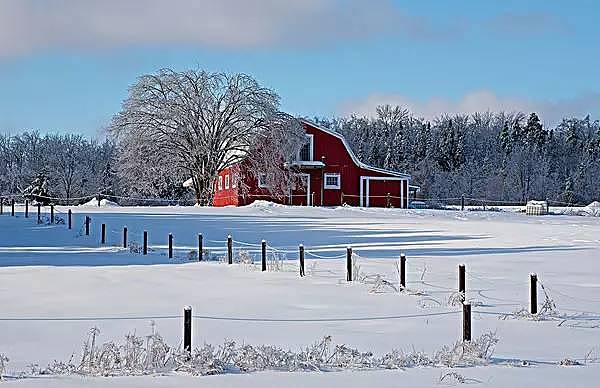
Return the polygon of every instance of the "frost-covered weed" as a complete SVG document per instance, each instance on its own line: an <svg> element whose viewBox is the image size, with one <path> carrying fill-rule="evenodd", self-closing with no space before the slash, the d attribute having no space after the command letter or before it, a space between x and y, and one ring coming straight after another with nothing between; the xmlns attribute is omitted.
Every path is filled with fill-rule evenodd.
<svg viewBox="0 0 600 388"><path fill-rule="evenodd" d="M46 369L32 368L32 374L78 374L90 376L122 376L177 372L195 375L211 375L229 373L243 373L272 370L279 371L320 371L343 370L396 369L426 366L460 367L465 366L484 365L488 363L498 340L495 333L487 333L471 342L458 342L452 346L446 346L431 356L413 349L407 352L395 350L378 357L371 352L364 352L343 344L334 344L330 335L298 351L294 351L271 345L263 345L237 344L229 339L217 347L207 344L195 349L190 353L168 345L152 326L152 333L144 338L128 333L122 342L114 342L98 343L99 330L95 328L91 329L83 346L81 359L77 362L73 362L73 356L68 362L54 361Z"/></svg>
<svg viewBox="0 0 600 388"><path fill-rule="evenodd" d="M3 380L3 376L6 368L7 363L9 362L9 358L5 355L1 353L0 354L0 381Z"/></svg>

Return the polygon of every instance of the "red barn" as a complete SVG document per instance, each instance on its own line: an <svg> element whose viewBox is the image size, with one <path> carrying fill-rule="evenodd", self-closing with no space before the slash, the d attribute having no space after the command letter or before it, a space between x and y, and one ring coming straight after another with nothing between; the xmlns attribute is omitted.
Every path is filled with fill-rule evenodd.
<svg viewBox="0 0 600 388"><path fill-rule="evenodd" d="M303 119L302 123L309 141L300 151L292 167L301 177L301 187L293 190L284 198L275 198L264 183L263 174L238 173L245 170L239 166L233 166L220 172L215 185L214 206L241 205L249 204L258 199L295 205L334 206L345 204L355 206L399 207L408 208L410 175L369 166L359 161L342 135ZM243 179L245 185L250 189L243 193L240 189L238 179Z"/></svg>

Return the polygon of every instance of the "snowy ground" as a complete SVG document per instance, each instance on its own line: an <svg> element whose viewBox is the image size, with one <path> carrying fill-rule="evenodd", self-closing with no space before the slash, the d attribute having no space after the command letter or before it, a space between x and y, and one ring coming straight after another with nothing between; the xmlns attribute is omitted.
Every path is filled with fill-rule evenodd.
<svg viewBox="0 0 600 388"><path fill-rule="evenodd" d="M26 220L18 207L18 217L0 216L0 352L11 358L7 369L8 385L29 386L149 386L287 386L354 387L363 385L425 387L436 385L447 368L417 368L400 371L354 371L319 373L268 372L201 377L180 375L107 378L59 377L11 378L34 362L43 367L54 360L68 360L72 353L79 354L88 330L95 325L101 330L100 341L120 339L128 332L149 333L152 319L169 344L181 343L181 312L184 305L191 305L195 314L193 342L221 344L226 338L249 344L271 344L297 350L331 334L334 341L377 353L415 349L430 353L461 338L461 308L447 304L457 285L457 264L467 264L467 299L473 303L473 337L492 329L500 339L490 366L455 370L487 387L529 387L543 380L545 386L591 386L600 376L600 364L591 360L600 357L600 218L563 216L532 217L513 213L341 208L327 209L260 205L241 208L110 208L74 207L74 230L68 230L65 225L37 225L35 211ZM223 255L226 235L233 235L236 250L245 249L258 258L256 245L265 238L272 247L288 252L284 271L261 273L253 266L189 262L188 255L202 232L206 247L217 256ZM422 291L422 296L390 291L372 292L373 285L345 282L344 251L348 244L358 253L362 274L380 274L393 283L397 281L395 263L400 251L407 254L409 289ZM554 320L499 319L499 313L512 313L528 304L528 273L535 271L559 310ZM124 224L129 228L129 240L141 243L143 230L148 230L153 251L147 257L118 248ZM307 278L297 277L297 244L304 243L307 251ZM176 249L174 261L166 256L167 233L173 233ZM100 223L108 224L108 244L102 248L99 243ZM582 367L561 367L556 364L567 357L586 364ZM85 214L92 218L92 236L82 235ZM67 208L59 208L61 218ZM545 299L540 289L540 305Z"/></svg>

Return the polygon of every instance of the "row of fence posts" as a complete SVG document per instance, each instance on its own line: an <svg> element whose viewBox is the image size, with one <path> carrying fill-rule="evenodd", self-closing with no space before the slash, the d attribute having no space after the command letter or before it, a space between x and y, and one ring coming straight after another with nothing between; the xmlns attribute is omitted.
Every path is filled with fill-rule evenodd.
<svg viewBox="0 0 600 388"><path fill-rule="evenodd" d="M458 267L458 288L459 298L462 303L463 327L463 341L471 341L471 304L466 301L466 267L461 263ZM538 279L536 273L530 273L530 313L534 315L538 313L537 290ZM184 309L184 349L191 352L191 307L187 306ZM346 250L346 280L349 282L353 281L352 247L348 246ZM400 290L406 289L406 254L400 254ZM267 240L261 240L261 271L267 271ZM304 244L299 244L299 257L300 277L305 277L305 253ZM227 264L233 264L233 236L227 235ZM203 261L203 236L200 232L198 236L198 260ZM168 257L173 259L173 233L168 234ZM143 254L148 255L148 231L143 231ZM102 223L101 228L101 244L106 244L106 224ZM123 229L123 247L127 249L128 230L126 225ZM91 217L85 216L85 233L89 236ZM68 228L72 230L72 210L68 209ZM0 197L0 215L4 213L4 199ZM51 222L54 222L54 206L51 204ZM13 198L11 202L11 216L15 215ZM28 217L28 201L25 201L25 216ZM38 223L41 219L41 213L40 204L38 204ZM461 208L464 207L464 195L461 201Z"/></svg>

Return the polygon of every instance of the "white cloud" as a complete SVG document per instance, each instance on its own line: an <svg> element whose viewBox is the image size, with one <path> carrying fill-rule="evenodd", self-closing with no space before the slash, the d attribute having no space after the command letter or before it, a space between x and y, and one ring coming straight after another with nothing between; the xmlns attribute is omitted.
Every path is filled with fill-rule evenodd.
<svg viewBox="0 0 600 388"><path fill-rule="evenodd" d="M499 96L490 91L480 90L470 92L458 99L453 99L441 97L433 97L426 100L417 100L398 94L372 94L361 100L350 101L340 104L339 110L342 114L373 115L378 105L387 104L404 106L416 115L431 119L441 114L469 113L491 111L495 112L500 111L514 112L512 111L537 112L546 124L556 124L564 117L581 117L587 114L597 117L600 113L600 93L585 93L570 99L550 100L539 100L515 97L505 97Z"/></svg>
<svg viewBox="0 0 600 388"><path fill-rule="evenodd" d="M280 46L306 44L311 45L346 39L358 39L386 33L402 33L414 37L427 39L435 35L435 31L420 19L407 16L389 0L200 0L0 0L0 56L22 55L41 50L59 48L84 48L89 49L137 44L190 44L204 47L237 48Z"/></svg>

